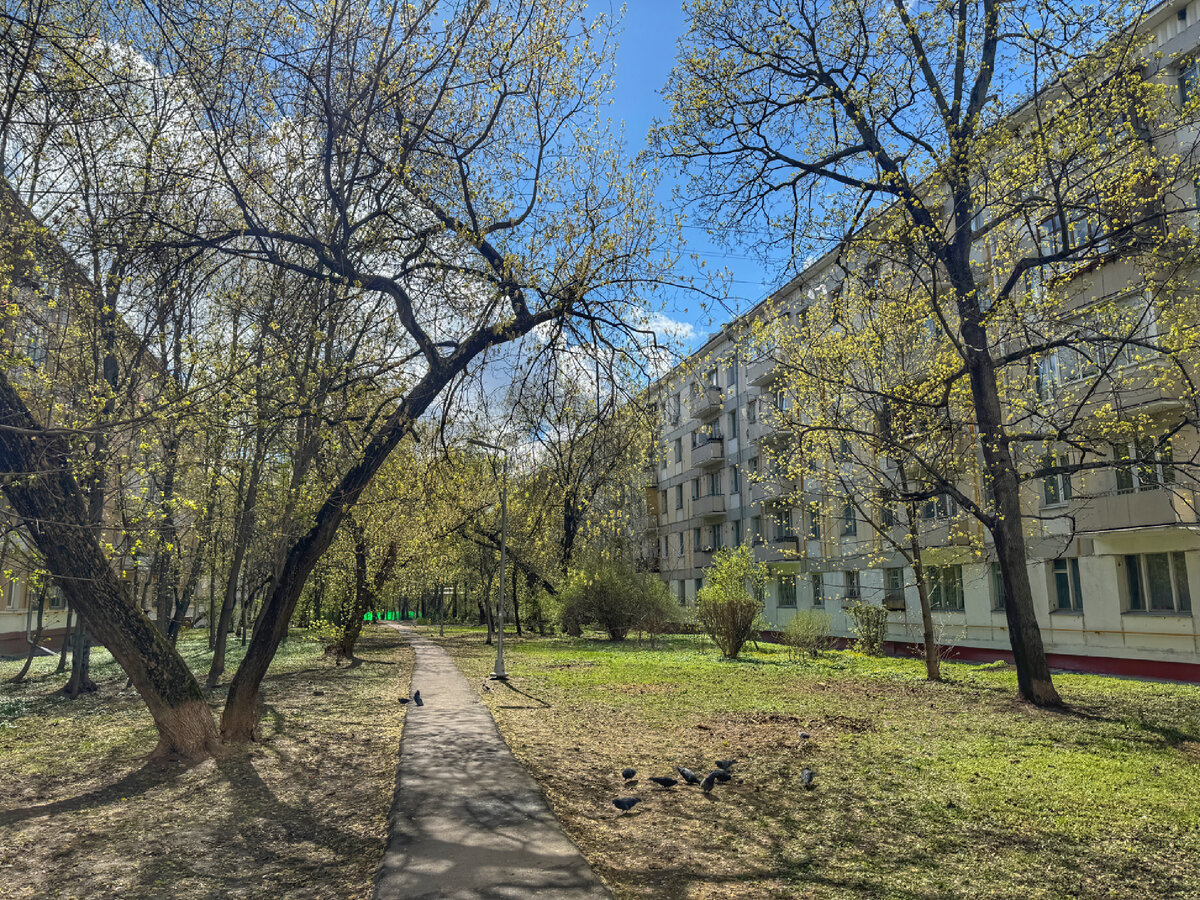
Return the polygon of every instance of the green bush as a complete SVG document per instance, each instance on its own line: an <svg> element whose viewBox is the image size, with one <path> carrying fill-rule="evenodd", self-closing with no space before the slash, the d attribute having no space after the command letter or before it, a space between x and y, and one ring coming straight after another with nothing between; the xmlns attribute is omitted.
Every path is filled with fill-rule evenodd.
<svg viewBox="0 0 1200 900"><path fill-rule="evenodd" d="M787 624L783 633L783 641L793 659L798 658L806 653L814 658L829 648L832 642L831 631L831 618L828 614L814 610L803 610L797 612Z"/></svg>
<svg viewBox="0 0 1200 900"><path fill-rule="evenodd" d="M619 557L598 555L582 567L571 572L564 588L558 593L559 617L566 634L578 634L582 627L592 625L603 629L613 641L624 640L632 629L656 634L678 619L678 608L666 585L653 574L637 572L629 561Z"/></svg>
<svg viewBox="0 0 1200 900"><path fill-rule="evenodd" d="M766 579L766 567L754 559L753 553L748 546L719 550L714 556L712 564L705 572L705 583L698 593L696 615L698 624L727 658L736 659L745 643L758 633L763 605L763 589Z"/></svg>
<svg viewBox="0 0 1200 900"><path fill-rule="evenodd" d="M882 656L888 622L888 611L882 607L861 603L857 603L845 608L852 620L851 629L856 639L856 649L863 653L874 656Z"/></svg>

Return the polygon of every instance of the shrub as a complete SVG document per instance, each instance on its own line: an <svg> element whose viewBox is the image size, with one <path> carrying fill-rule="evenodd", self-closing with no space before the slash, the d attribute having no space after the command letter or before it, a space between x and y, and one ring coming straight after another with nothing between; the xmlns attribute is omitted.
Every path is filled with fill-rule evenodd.
<svg viewBox="0 0 1200 900"><path fill-rule="evenodd" d="M558 593L559 615L565 633L577 634L584 625L594 625L604 630L612 641L624 640L631 630L660 630L678 617L677 606L671 597L667 586L652 574L636 572L629 561L618 557L596 556L583 567L572 571L563 590Z"/></svg>
<svg viewBox="0 0 1200 900"><path fill-rule="evenodd" d="M757 561L748 546L718 550L714 557L712 564L705 572L705 584L698 593L696 613L698 624L727 658L736 659L745 643L757 633L763 605L763 589L766 579L766 567Z"/></svg>
<svg viewBox="0 0 1200 900"><path fill-rule="evenodd" d="M856 603L845 608L852 620L851 629L856 639L856 649L868 655L877 656L883 655L883 646L885 641L888 622L888 611L882 607L861 603Z"/></svg>
<svg viewBox="0 0 1200 900"><path fill-rule="evenodd" d="M829 648L832 642L831 631L831 618L828 614L814 610L803 610L797 612L787 624L783 633L783 641L793 659L797 658L805 654L815 657Z"/></svg>

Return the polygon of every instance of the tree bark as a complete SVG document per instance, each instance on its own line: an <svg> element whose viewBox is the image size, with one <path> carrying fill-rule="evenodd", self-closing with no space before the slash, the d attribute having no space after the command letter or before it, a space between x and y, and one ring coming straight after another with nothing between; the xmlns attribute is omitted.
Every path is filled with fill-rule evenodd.
<svg viewBox="0 0 1200 900"><path fill-rule="evenodd" d="M59 661L56 670L56 674L61 674L66 671L67 659L70 644L71 644L74 627L73 607L68 606L67 611L67 620L60 648Z"/></svg>
<svg viewBox="0 0 1200 900"><path fill-rule="evenodd" d="M1053 684L1034 610L1020 504L1020 483L1004 423L993 360L988 349L987 336L974 311L967 308L961 326L962 340L986 470L991 480L996 507L990 528L1000 565L1006 593L1005 611L1021 697L1034 704L1046 707L1061 706L1062 702ZM969 268L964 278L960 273L955 286L960 296L974 297L975 288Z"/></svg>
<svg viewBox="0 0 1200 900"><path fill-rule="evenodd" d="M90 677L90 661L91 637L86 628L77 627L73 639L73 644L71 664L71 676L61 692L75 700L81 693L91 693L98 690L98 686Z"/></svg>
<svg viewBox="0 0 1200 900"><path fill-rule="evenodd" d="M70 470L67 449L59 435L47 433L36 423L4 373L0 372L0 423L9 427L0 428L0 473L16 476L0 480L11 508L24 520L52 575L80 619L78 627L88 629L111 651L147 704L160 734L156 755L177 754L193 759L212 754L219 739L200 685L169 641L135 604L107 560L93 530L79 526L89 521L82 493Z"/></svg>

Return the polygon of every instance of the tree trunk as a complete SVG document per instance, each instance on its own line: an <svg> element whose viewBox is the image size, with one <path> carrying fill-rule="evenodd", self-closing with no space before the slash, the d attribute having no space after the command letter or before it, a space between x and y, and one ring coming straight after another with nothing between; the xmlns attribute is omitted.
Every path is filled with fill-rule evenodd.
<svg viewBox="0 0 1200 900"><path fill-rule="evenodd" d="M1062 702L1053 685L1035 613L1028 573L1018 475L1005 427L996 380L994 361L989 352L986 334L971 306L960 298L962 341L986 470L991 480L996 507L990 527L1000 565L1006 593L1006 615L1021 697L1038 706L1061 706ZM974 298L975 286L968 267L967 275L951 276L959 297ZM964 222L966 233L971 230Z"/></svg>
<svg viewBox="0 0 1200 900"><path fill-rule="evenodd" d="M79 526L89 521L82 494L70 470L67 448L59 435L45 433L34 419L4 374L0 371L0 419L12 428L0 428L0 472L22 477L0 479L8 503L26 524L56 583L80 618L78 627L98 637L130 677L149 708L160 735L156 754L177 753L192 759L211 754L217 743L217 733L202 691L183 659L139 608L114 573L93 530Z"/></svg>
<svg viewBox="0 0 1200 900"><path fill-rule="evenodd" d="M39 590L36 629L28 651L23 667L14 677L10 679L10 683L20 683L24 679L30 668L38 647L42 639L44 620L44 605L47 588L44 582Z"/></svg>
<svg viewBox="0 0 1200 900"><path fill-rule="evenodd" d="M62 692L72 699L76 698L82 693L91 693L98 690L98 686L90 677L90 651L92 643L90 635L81 621L74 634L74 644L72 652L71 675Z"/></svg>
<svg viewBox="0 0 1200 900"><path fill-rule="evenodd" d="M67 612L67 621L64 632L60 649L59 660L55 674L61 674L66 671L67 659L70 643L71 645L74 626L73 608L68 605Z"/></svg>
<svg viewBox="0 0 1200 900"><path fill-rule="evenodd" d="M515 626L516 636L522 636L522 630L518 597L518 589L517 566L514 561L512 571L512 597L513 617Z"/></svg>
<svg viewBox="0 0 1200 900"><path fill-rule="evenodd" d="M359 462L348 471L315 514L313 527L291 547L277 581L273 584L246 654L232 681L221 725L222 736L231 741L252 741L257 735L259 687L272 658L284 636L308 575L335 538L338 527L394 448L407 433L415 416L422 414L449 379L447 372L428 373L390 418L386 426L368 443Z"/></svg>
<svg viewBox="0 0 1200 900"><path fill-rule="evenodd" d="M216 634L213 654L206 682L209 689L216 686L225 670L225 660L228 634L232 627L237 604L238 586L241 579L244 561L255 519L255 510L266 450L265 429L261 425L257 430L255 450L251 460L246 489L235 523L233 552L227 577Z"/></svg>

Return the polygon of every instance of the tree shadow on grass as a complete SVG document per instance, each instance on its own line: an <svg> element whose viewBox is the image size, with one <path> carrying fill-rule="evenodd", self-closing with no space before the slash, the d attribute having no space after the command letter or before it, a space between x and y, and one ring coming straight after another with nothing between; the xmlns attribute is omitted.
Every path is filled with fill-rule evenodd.
<svg viewBox="0 0 1200 900"><path fill-rule="evenodd" d="M174 782L181 774L190 768L189 764L177 761L155 761L144 764L116 781L75 796L39 805L0 811L0 828L35 818L76 812L117 803L122 803L130 797L143 794L157 787Z"/></svg>
<svg viewBox="0 0 1200 900"><path fill-rule="evenodd" d="M1101 713L1082 705L1045 708L1040 710L1050 716L1135 728L1157 736L1161 741L1169 746L1177 748L1186 743L1200 743L1200 734L1182 729L1173 725L1159 724L1147 720L1144 716L1132 713L1128 715L1113 715ZM1131 736L1126 739L1137 740Z"/></svg>
<svg viewBox="0 0 1200 900"><path fill-rule="evenodd" d="M498 708L507 709L521 709L544 708L552 708L550 703L534 695L515 687L510 681L505 680L496 683L501 685L508 690L534 701L538 706L520 705L502 705Z"/></svg>

